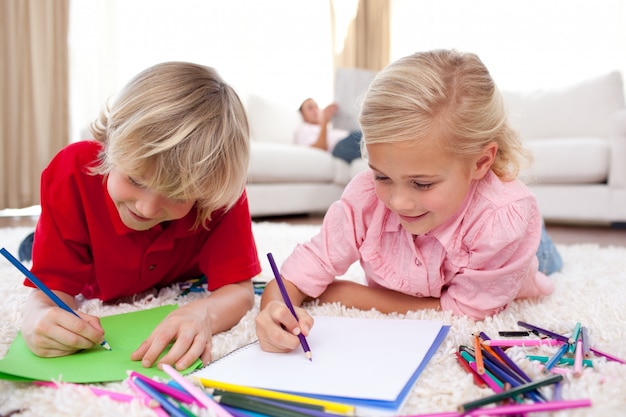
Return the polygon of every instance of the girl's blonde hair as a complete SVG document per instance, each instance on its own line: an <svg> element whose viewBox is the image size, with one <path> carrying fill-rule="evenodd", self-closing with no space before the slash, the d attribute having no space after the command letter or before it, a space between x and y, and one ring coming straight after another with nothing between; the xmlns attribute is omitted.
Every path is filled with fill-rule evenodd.
<svg viewBox="0 0 626 417"><path fill-rule="evenodd" d="M531 153L524 148L518 135L510 126L506 116L502 97L487 69L477 55L449 50L436 50L415 54L399 59L380 72L372 82L364 98L359 119L363 132L362 146L364 153L366 144L401 142L416 140L426 141L433 132L443 132L443 143L438 144L442 149L462 158L477 156L489 142L497 142L498 150L491 168L497 176L504 180L510 180L517 177L521 169L532 161Z"/></svg>
<svg viewBox="0 0 626 417"><path fill-rule="evenodd" d="M195 202L198 214L194 228L205 223L214 211L221 209L228 210L238 201L245 187L249 157L249 126L244 108L236 92L222 80L214 68L183 62L165 62L146 69L128 83L111 105L105 105L98 118L89 127L95 139L105 145L93 173L107 175L113 168L139 181L151 190L168 198Z"/></svg>

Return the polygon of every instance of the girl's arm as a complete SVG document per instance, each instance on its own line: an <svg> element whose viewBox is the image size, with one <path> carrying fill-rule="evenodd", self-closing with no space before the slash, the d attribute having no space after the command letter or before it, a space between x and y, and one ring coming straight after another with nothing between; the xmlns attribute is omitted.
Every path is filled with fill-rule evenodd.
<svg viewBox="0 0 626 417"><path fill-rule="evenodd" d="M212 339L213 335L232 328L254 306L254 294L251 279L241 282L225 285L213 291L205 298L191 302L173 311L160 323L146 340L131 355L131 360L141 360L144 367L151 367L170 343L174 342L168 353L160 359L158 363L167 363L181 370L188 368L200 357L203 364L211 362Z"/></svg>
<svg viewBox="0 0 626 417"><path fill-rule="evenodd" d="M283 279L284 284L299 320L294 317L283 301L281 293L275 280L270 281L264 290L261 300L261 310L256 319L256 332L262 349L271 352L288 352L298 347L300 342L297 336L300 332L307 336L313 325L313 318L303 309L299 307L308 297L287 279Z"/></svg>
<svg viewBox="0 0 626 417"><path fill-rule="evenodd" d="M412 311L424 309L429 309L442 310L439 298L425 297L417 297L384 288L376 287L370 287L350 281L344 280L335 280L318 298L321 303L329 303L338 302L349 308L355 308L363 310L367 310L374 308L382 313L399 313L403 314Z"/></svg>

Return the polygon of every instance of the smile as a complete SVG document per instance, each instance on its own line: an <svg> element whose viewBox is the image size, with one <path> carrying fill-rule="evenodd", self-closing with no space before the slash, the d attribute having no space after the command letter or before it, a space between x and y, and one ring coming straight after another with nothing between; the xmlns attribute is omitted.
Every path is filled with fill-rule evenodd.
<svg viewBox="0 0 626 417"><path fill-rule="evenodd" d="M428 212L425 212L425 213L415 216L409 216L398 214L398 217L402 220L406 222L414 222L419 220L425 216Z"/></svg>

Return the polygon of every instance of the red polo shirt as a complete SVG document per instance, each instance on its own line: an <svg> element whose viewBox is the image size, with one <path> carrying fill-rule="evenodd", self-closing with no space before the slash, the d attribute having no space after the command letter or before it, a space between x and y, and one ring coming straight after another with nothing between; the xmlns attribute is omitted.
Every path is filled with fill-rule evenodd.
<svg viewBox="0 0 626 417"><path fill-rule="evenodd" d="M215 213L207 225L209 230L201 227L191 231L196 215L195 207L184 218L154 227L147 231L134 231L123 224L107 191L105 177L89 174L86 169L94 164L103 145L95 141L82 141L69 145L57 154L41 175L41 214L35 231L32 272L50 288L74 295L81 293L87 298L97 298L107 301L141 292L154 287L164 287L174 282L206 275L209 290L252 278L260 273L261 268L251 228L251 220L245 191L233 208L225 213ZM26 279L25 285L33 286Z"/></svg>

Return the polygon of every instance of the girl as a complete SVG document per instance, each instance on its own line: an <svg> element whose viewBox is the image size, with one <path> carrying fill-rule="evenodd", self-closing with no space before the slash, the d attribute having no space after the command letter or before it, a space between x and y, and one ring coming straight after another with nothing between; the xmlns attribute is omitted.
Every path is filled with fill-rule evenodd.
<svg viewBox="0 0 626 417"><path fill-rule="evenodd" d="M526 186L516 179L524 161L531 158L508 123L501 97L488 71L476 55L446 49L410 55L391 64L374 78L364 99L359 120L363 131L364 153L371 169L356 176L346 188L341 198L326 213L320 233L304 244L299 245L283 263L281 272L293 303L298 306L311 298L366 310L373 308L385 313L425 309L445 310L478 319L500 312L514 299L550 294L554 284L539 269L538 248L544 256L542 268L547 273L560 269L561 259L546 234L539 249L543 224L536 200ZM261 348L270 351L289 351L299 345L298 333L308 334L314 321L306 311L298 307L298 321L288 312L273 281L265 289L256 322ZM365 273L366 285L337 279L358 259Z"/></svg>
<svg viewBox="0 0 626 417"><path fill-rule="evenodd" d="M170 314L130 357L151 367L171 342L171 349L159 360L184 370L199 358L205 363L211 360L211 335L232 328L253 305L254 295L251 279L261 271L251 228L251 221L244 187L249 157L249 130L243 106L234 90L220 78L214 69L190 63L168 62L149 68L138 75L126 86L110 108L105 107L97 121L91 126L95 139L71 144L58 153L41 175L41 214L34 235L32 272L72 308L76 310L78 294L107 302L204 275L211 295L182 306ZM66 355L96 346L104 340L104 332L97 317L78 312L83 321L53 304L41 291L34 288L25 305L22 331L29 348L37 355L47 357Z"/></svg>

